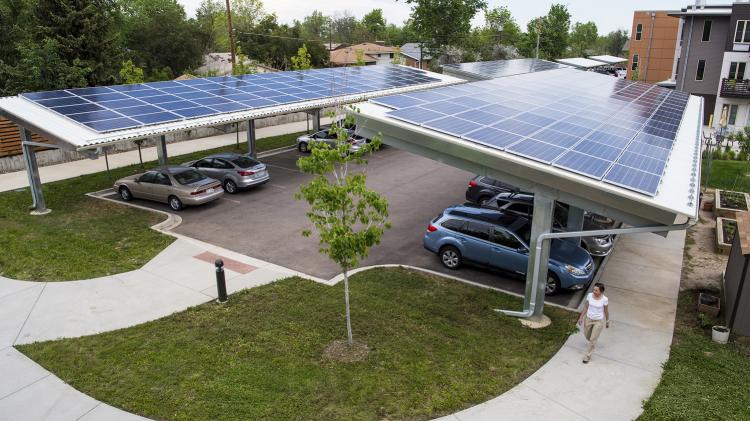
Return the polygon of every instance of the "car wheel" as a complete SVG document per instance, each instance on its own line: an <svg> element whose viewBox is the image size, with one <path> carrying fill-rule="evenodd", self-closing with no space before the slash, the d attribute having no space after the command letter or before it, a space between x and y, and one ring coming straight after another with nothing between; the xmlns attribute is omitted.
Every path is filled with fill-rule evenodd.
<svg viewBox="0 0 750 421"><path fill-rule="evenodd" d="M299 152L303 153L307 153L309 151L308 146L309 145L305 142L301 142L298 144L298 148Z"/></svg>
<svg viewBox="0 0 750 421"><path fill-rule="evenodd" d="M238 193L237 192L238 187L235 182L231 180L226 180L224 183L224 189L227 193L232 194Z"/></svg>
<svg viewBox="0 0 750 421"><path fill-rule="evenodd" d="M169 207L175 211L179 211L183 209L183 204L179 198L175 196L170 196L168 199Z"/></svg>
<svg viewBox="0 0 750 421"><path fill-rule="evenodd" d="M128 201L132 200L133 197L131 192L127 187L123 186L119 188L119 193L121 197L124 201Z"/></svg>
<svg viewBox="0 0 750 421"><path fill-rule="evenodd" d="M545 295L549 296L558 294L560 292L561 288L560 282L556 275L552 272L548 273L547 281L545 285Z"/></svg>
<svg viewBox="0 0 750 421"><path fill-rule="evenodd" d="M462 262L462 257L460 251L456 248L452 246L444 246L440 251L440 257L441 261L445 267L453 270L457 269L461 266Z"/></svg>

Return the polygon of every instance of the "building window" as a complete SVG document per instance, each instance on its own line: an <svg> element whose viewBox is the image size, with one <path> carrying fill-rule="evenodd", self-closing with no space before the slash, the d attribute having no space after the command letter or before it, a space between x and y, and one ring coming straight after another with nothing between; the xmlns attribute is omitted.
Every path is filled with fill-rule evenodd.
<svg viewBox="0 0 750 421"><path fill-rule="evenodd" d="M731 62L729 72L728 78L736 80L743 80L746 66L746 62Z"/></svg>
<svg viewBox="0 0 750 421"><path fill-rule="evenodd" d="M738 20L736 28L734 42L737 43L750 43L750 25L748 25L749 20Z"/></svg>
<svg viewBox="0 0 750 421"><path fill-rule="evenodd" d="M728 123L730 125L735 125L738 111L738 105L734 104L730 106L729 110Z"/></svg>
<svg viewBox="0 0 750 421"><path fill-rule="evenodd" d="M696 81L702 81L704 77L705 65L705 60L699 60L698 62L696 74Z"/></svg>
<svg viewBox="0 0 750 421"><path fill-rule="evenodd" d="M634 71L638 69L639 61L639 56L638 54L634 54L632 61L631 70Z"/></svg>
<svg viewBox="0 0 750 421"><path fill-rule="evenodd" d="M638 23L636 27L636 40L641 40L642 36L642 28L643 30L642 24Z"/></svg>
<svg viewBox="0 0 750 421"><path fill-rule="evenodd" d="M711 20L705 20L704 23L702 38L702 42L706 42L710 41L710 36L711 32L712 22Z"/></svg>

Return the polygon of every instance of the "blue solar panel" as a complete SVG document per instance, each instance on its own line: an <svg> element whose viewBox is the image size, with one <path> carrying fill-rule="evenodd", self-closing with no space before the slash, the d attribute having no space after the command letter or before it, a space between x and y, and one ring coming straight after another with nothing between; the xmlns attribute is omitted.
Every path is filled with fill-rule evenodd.
<svg viewBox="0 0 750 421"><path fill-rule="evenodd" d="M395 95L390 97L379 98L371 100L372 102L392 108L397 109L413 106L425 103L425 101L418 99L405 95Z"/></svg>
<svg viewBox="0 0 750 421"><path fill-rule="evenodd" d="M424 104L403 103L394 111L386 111L387 115L431 129L455 135L467 140L539 161L570 171L646 194L655 195L690 96L652 85L618 79L598 74L567 69L561 69L543 73L531 73L456 86L450 89L473 90L471 95L458 95L450 100L422 92ZM373 102L388 104L399 100L394 97L385 97ZM478 126L474 131L465 131Z"/></svg>
<svg viewBox="0 0 750 421"><path fill-rule="evenodd" d="M422 70L401 66L380 66L322 69L313 70L205 78L104 87L80 88L56 91L22 94L23 97L80 123L86 121L84 125L98 132L103 132L140 127L172 120L193 118L220 113L226 113L352 94L357 94L408 86L417 86L440 81ZM422 97L421 103L450 98L456 96L430 92L413 92L411 99ZM142 106L152 106L150 114L133 114L141 110L131 110L124 113L137 118L125 118L115 110ZM108 116L112 120L90 121L94 116ZM106 110L115 112L104 114L87 114ZM72 117L77 114L87 115Z"/></svg>

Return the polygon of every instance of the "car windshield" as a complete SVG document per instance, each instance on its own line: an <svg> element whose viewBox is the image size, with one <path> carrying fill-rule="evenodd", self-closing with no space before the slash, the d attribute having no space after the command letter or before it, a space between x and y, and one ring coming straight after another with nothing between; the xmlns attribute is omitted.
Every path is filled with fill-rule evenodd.
<svg viewBox="0 0 750 421"><path fill-rule="evenodd" d="M203 175L197 171L193 170L188 170L175 173L172 174L176 181L181 184L184 185L192 184L207 178Z"/></svg>
<svg viewBox="0 0 750 421"><path fill-rule="evenodd" d="M231 162L241 168L250 168L255 166L259 164L259 162L251 158L243 156L241 156L231 159Z"/></svg>

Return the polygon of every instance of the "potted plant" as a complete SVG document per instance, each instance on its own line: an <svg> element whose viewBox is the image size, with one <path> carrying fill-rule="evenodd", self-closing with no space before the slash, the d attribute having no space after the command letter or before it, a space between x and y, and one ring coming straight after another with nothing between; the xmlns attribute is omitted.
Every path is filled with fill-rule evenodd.
<svg viewBox="0 0 750 421"><path fill-rule="evenodd" d="M712 340L720 344L726 344L729 338L730 330L727 326L716 325L712 327Z"/></svg>
<svg viewBox="0 0 750 421"><path fill-rule="evenodd" d="M720 311L720 298L706 293L700 293L698 301L698 310L699 312L713 317L717 317Z"/></svg>

